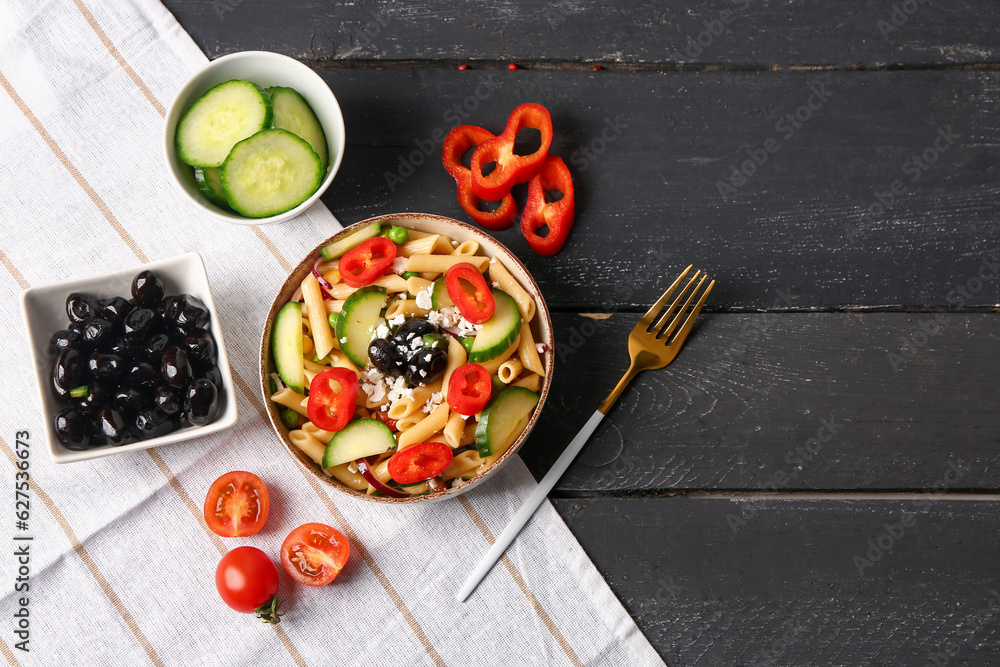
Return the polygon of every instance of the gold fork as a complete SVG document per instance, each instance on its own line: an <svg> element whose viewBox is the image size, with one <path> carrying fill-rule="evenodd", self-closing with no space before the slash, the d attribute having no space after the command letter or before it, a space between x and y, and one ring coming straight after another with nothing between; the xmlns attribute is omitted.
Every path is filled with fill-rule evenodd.
<svg viewBox="0 0 1000 667"><path fill-rule="evenodd" d="M533 514L582 448L627 384L642 370L663 368L675 359L691 330L696 318L715 283L711 281L692 308L691 304L708 277L697 270L665 310L667 304L693 267L688 266L634 327L629 337L630 367L616 386L567 447L515 515L471 573L455 598L460 602L464 602L497 561Z"/></svg>

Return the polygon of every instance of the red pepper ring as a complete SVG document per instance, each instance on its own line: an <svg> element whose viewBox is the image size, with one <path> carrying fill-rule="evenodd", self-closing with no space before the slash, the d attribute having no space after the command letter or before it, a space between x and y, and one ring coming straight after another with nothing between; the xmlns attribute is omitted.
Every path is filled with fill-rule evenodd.
<svg viewBox="0 0 1000 667"><path fill-rule="evenodd" d="M522 232L533 251L542 256L553 256L562 248L573 225L575 214L575 194L571 175L563 160L555 156L548 156L540 173L530 181L528 198L521 219ZM555 189L562 193L562 198L554 202L546 203L545 198L546 193ZM548 233L545 237L537 235L537 230L544 226L548 226Z"/></svg>
<svg viewBox="0 0 1000 667"><path fill-rule="evenodd" d="M396 452L389 460L387 469L392 479L400 484L412 484L430 479L444 472L452 462L453 453L450 447L446 444L438 442L428 442L409 446Z"/></svg>
<svg viewBox="0 0 1000 667"><path fill-rule="evenodd" d="M475 266L469 263L463 262L452 266L445 274L445 286L449 296L456 305L464 318L474 324L483 324L493 316L495 309L495 300L484 278Z"/></svg>
<svg viewBox="0 0 1000 667"><path fill-rule="evenodd" d="M490 398L492 390L492 384L490 374L481 364L466 364L454 370L449 380L448 391L446 400L450 407L460 414L467 416L477 414L484 409Z"/></svg>
<svg viewBox="0 0 1000 667"><path fill-rule="evenodd" d="M489 201L496 201L505 196L515 184L528 181L540 171L552 142L553 132L551 117L547 109L539 104L527 103L516 107L510 114L504 131L494 139L483 142L473 154L471 162L472 186L476 196ZM523 156L514 154L515 141L519 132L527 128L538 129L541 135L541 144L535 152ZM484 176L482 172L483 167L493 161L497 167L489 174Z"/></svg>
<svg viewBox="0 0 1000 667"><path fill-rule="evenodd" d="M343 281L351 287L361 287L369 284L382 275L387 268L391 266L396 256L396 245L386 237L375 237L365 241L345 254L340 260L338 267Z"/></svg>
<svg viewBox="0 0 1000 667"><path fill-rule="evenodd" d="M504 230L512 226L517 216L517 207L512 195L508 191L495 211L481 211L478 207L482 200L473 192L471 183L472 172L461 163L462 156L470 149L496 137L491 132L476 126L464 125L453 128L446 137L442 151L442 159L445 168L456 181L458 200L464 211L477 223L486 229L495 230Z"/></svg>
<svg viewBox="0 0 1000 667"><path fill-rule="evenodd" d="M310 385L307 409L309 420L324 431L336 432L343 429L354 416L359 387L357 374L350 369L335 367L323 371L315 376Z"/></svg>

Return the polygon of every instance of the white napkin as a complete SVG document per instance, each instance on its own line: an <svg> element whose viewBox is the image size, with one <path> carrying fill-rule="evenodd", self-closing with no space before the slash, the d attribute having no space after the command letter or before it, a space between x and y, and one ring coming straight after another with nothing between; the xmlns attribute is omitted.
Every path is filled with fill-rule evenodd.
<svg viewBox="0 0 1000 667"><path fill-rule="evenodd" d="M452 599L470 569L535 484L520 459L513 461L490 483L457 500L411 508L389 508L347 498L308 479L268 431L256 393L258 332L271 299L292 264L340 226L321 203L292 222L255 229L225 224L196 211L174 191L161 157L162 115L176 92L207 60L163 6L153 0L57 0L0 2L0 297L10 343L0 346L0 367L5 368L0 413L0 451L13 465L16 433L29 432L31 488L29 530L15 530L13 466L7 473L6 555L0 557L4 588L0 649L13 665L245 665L249 664L566 665L653 665L661 662L548 501L466 605ZM58 467L48 460L28 352L17 313L19 294L24 287L121 268L190 251L199 251L205 259L234 371L246 384L237 396L240 418L234 430L173 446ZM225 608L214 588L214 572L222 551L248 543L276 558L281 540L295 527L311 520L338 526L353 537L351 560L335 583L317 590L295 584L282 572L280 593L287 613L276 629ZM271 515L263 532L246 539L221 539L207 532L200 514L205 492L216 477L231 469L249 469L264 479L271 492ZM14 592L19 563L13 551L29 543L29 589ZM28 653L17 648L20 599L27 597Z"/></svg>

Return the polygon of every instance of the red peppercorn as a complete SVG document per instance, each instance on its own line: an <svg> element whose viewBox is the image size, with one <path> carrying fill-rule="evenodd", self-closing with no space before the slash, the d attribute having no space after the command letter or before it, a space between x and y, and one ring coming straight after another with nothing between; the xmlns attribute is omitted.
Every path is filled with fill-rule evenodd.
<svg viewBox="0 0 1000 667"><path fill-rule="evenodd" d="M518 69L518 66L514 63L510 63L507 67L507 69L513 71Z"/></svg>
<svg viewBox="0 0 1000 667"><path fill-rule="evenodd" d="M467 70L468 68L469 67L465 64L461 64L456 68L459 70Z"/></svg>
<svg viewBox="0 0 1000 667"><path fill-rule="evenodd" d="M598 70L602 70L602 69L601 65L595 64L594 64L592 68L592 69L596 71Z"/></svg>

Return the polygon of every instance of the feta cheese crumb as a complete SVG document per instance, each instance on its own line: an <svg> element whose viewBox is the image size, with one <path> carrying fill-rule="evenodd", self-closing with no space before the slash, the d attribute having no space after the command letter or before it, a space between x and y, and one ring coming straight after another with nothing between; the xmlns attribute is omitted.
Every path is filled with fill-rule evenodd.
<svg viewBox="0 0 1000 667"><path fill-rule="evenodd" d="M451 245L454 247L456 247L460 244L455 240L451 240Z"/></svg>
<svg viewBox="0 0 1000 667"><path fill-rule="evenodd" d="M415 300L417 307L425 309L431 309L433 306L431 295L429 289L423 289L418 292L415 297Z"/></svg>
<svg viewBox="0 0 1000 667"><path fill-rule="evenodd" d="M389 330L386 324L380 322L376 328L374 332L373 339L381 339L389 337Z"/></svg>
<svg viewBox="0 0 1000 667"><path fill-rule="evenodd" d="M492 287L495 288L499 289L500 287L500 285L497 281L493 281L492 283Z"/></svg>
<svg viewBox="0 0 1000 667"><path fill-rule="evenodd" d="M347 337L345 336L340 339L340 342L342 345L347 343Z"/></svg>
<svg viewBox="0 0 1000 667"><path fill-rule="evenodd" d="M421 377L426 377L427 375L427 371L423 369L421 369L420 372Z"/></svg>
<svg viewBox="0 0 1000 667"><path fill-rule="evenodd" d="M415 351L423 347L423 342L422 337L414 337L410 342L409 346L410 350Z"/></svg>
<svg viewBox="0 0 1000 667"><path fill-rule="evenodd" d="M404 315L400 314L388 320L388 325L395 328L403 324L405 320Z"/></svg>
<svg viewBox="0 0 1000 667"><path fill-rule="evenodd" d="M403 257L396 257L393 261L392 269L394 273L401 275L404 271L405 263L406 265L407 258Z"/></svg>
<svg viewBox="0 0 1000 667"><path fill-rule="evenodd" d="M442 392L437 392L432 394L421 408L423 412L428 414L432 412L440 406L444 399Z"/></svg>

